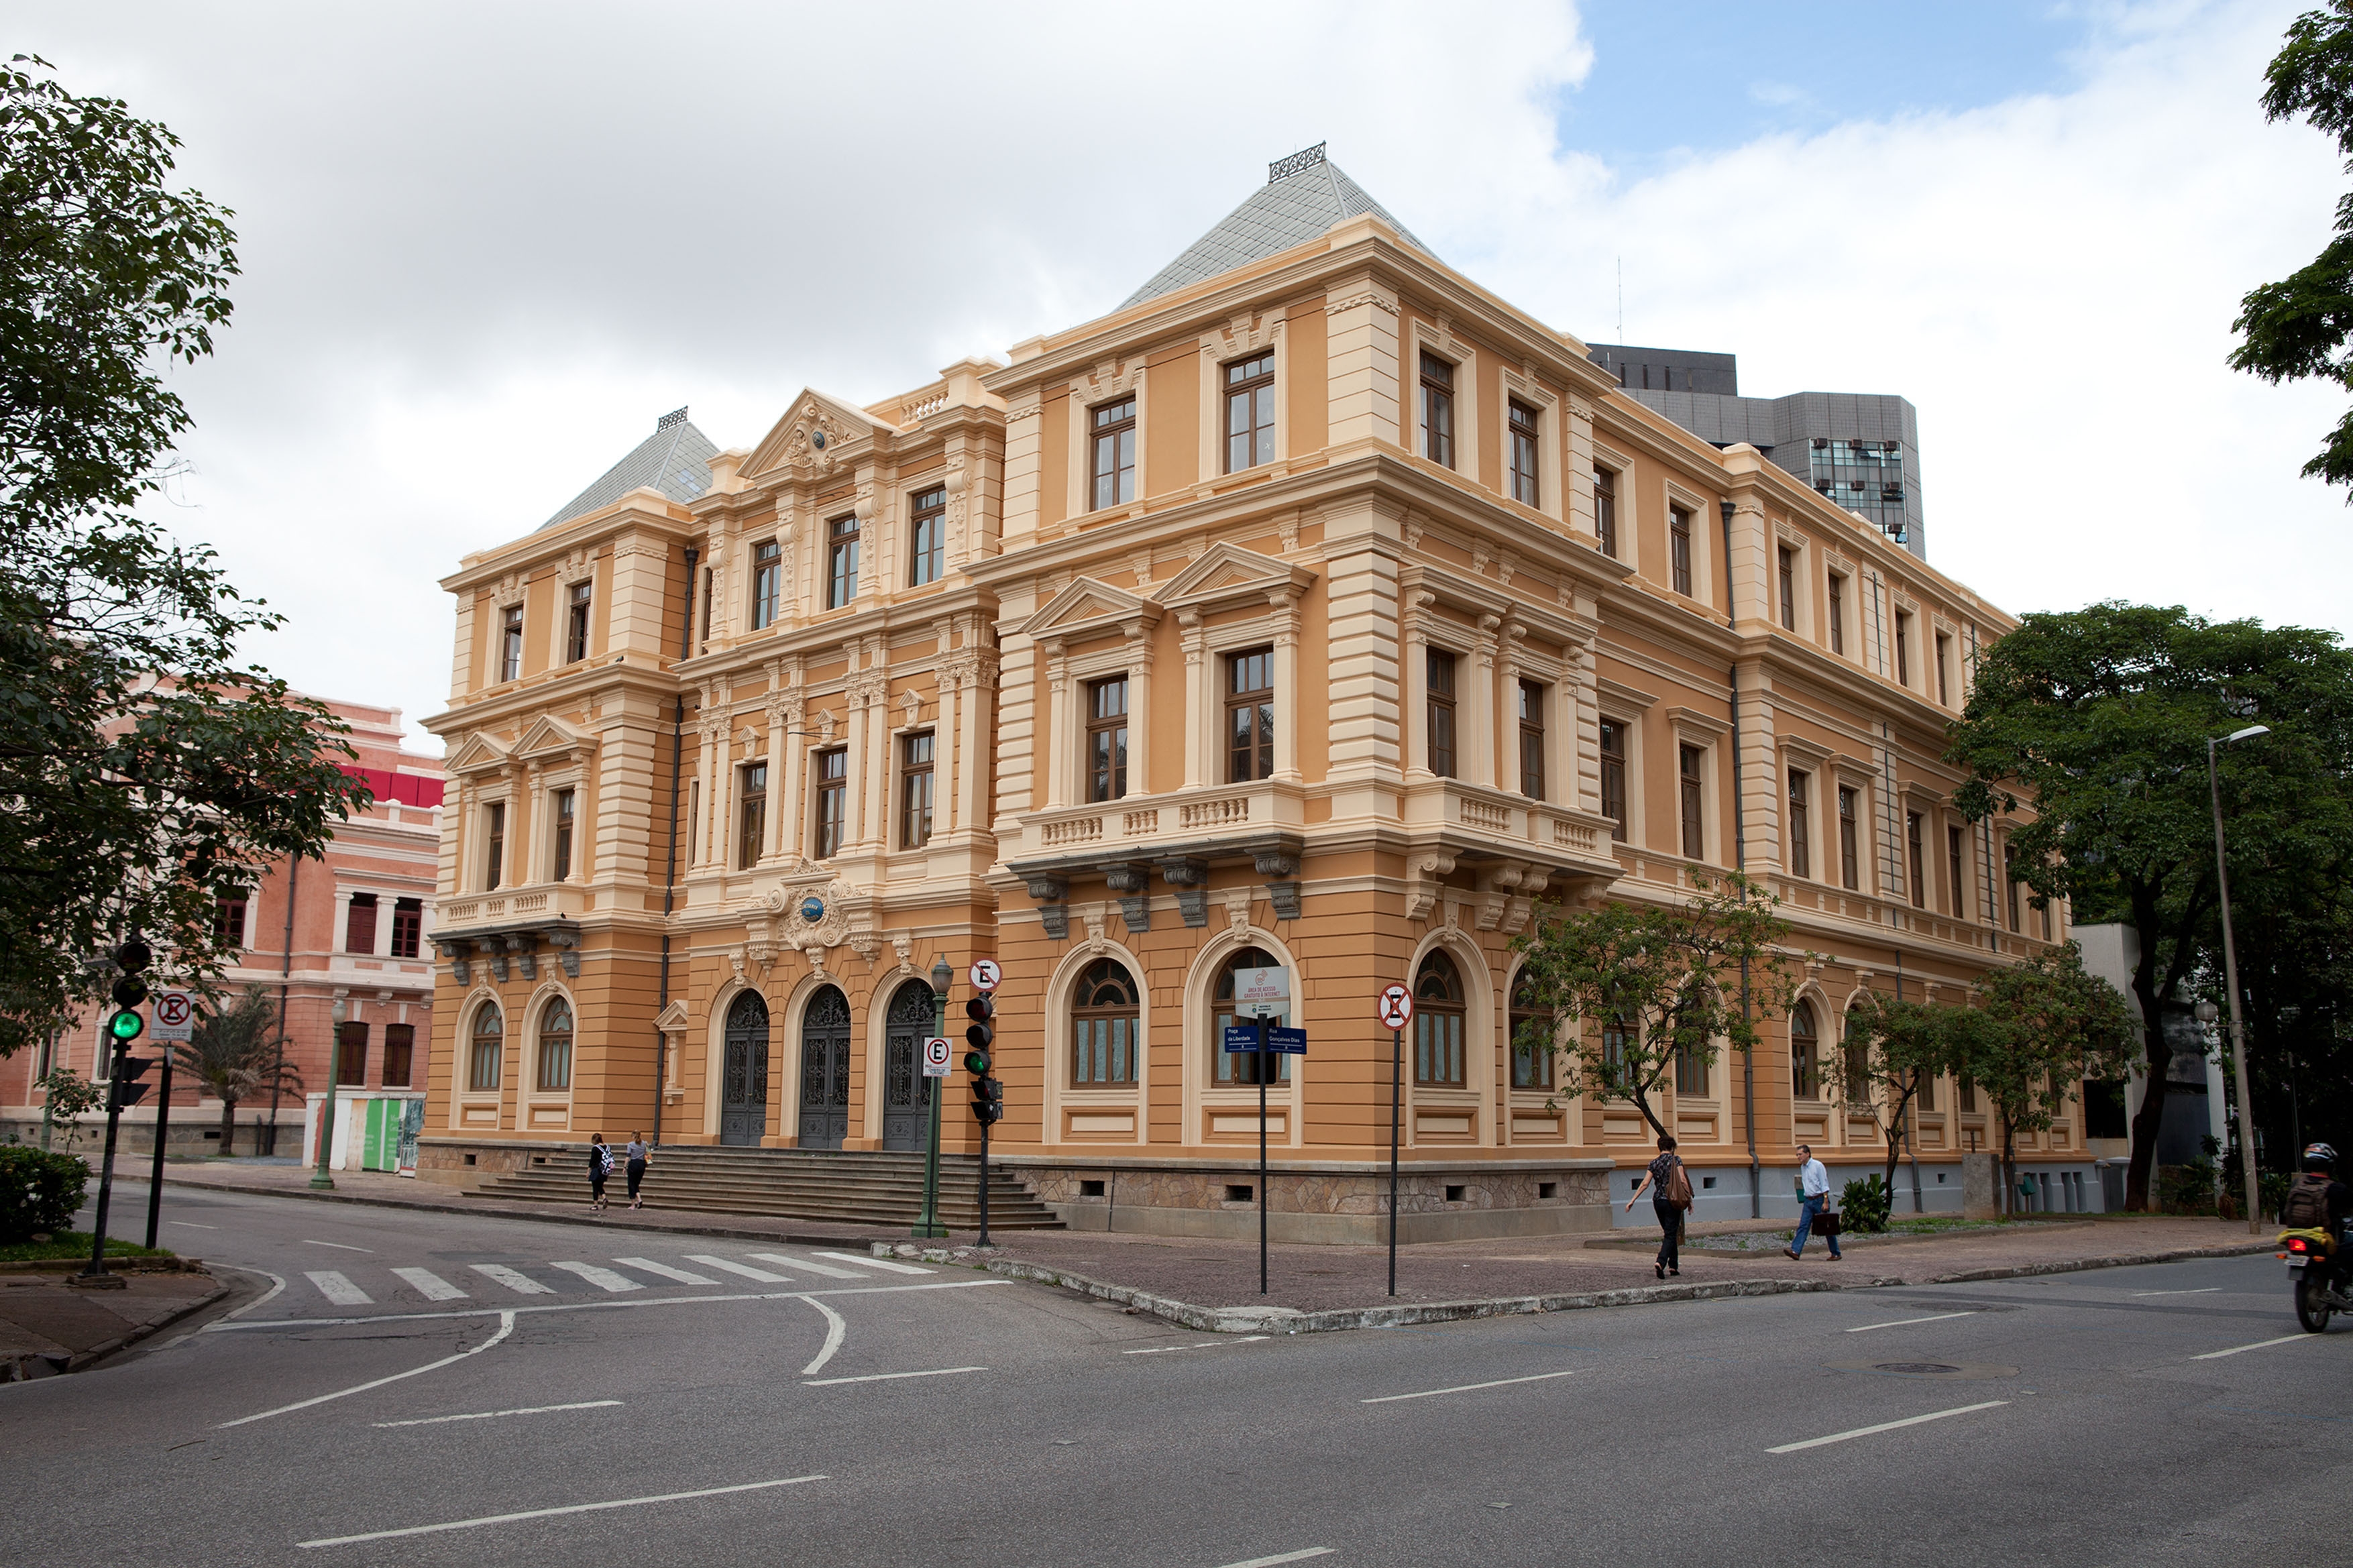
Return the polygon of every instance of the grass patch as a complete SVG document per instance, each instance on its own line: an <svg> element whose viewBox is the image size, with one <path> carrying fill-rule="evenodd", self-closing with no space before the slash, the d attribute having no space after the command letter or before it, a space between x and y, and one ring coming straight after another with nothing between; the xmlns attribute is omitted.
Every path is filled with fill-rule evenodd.
<svg viewBox="0 0 2353 1568"><path fill-rule="evenodd" d="M0 1262L87 1258L90 1256L92 1237L89 1233L69 1232L57 1234L47 1242L30 1241L0 1247ZM107 1257L141 1258L164 1258L175 1256L167 1249L149 1247L110 1237L106 1250Z"/></svg>

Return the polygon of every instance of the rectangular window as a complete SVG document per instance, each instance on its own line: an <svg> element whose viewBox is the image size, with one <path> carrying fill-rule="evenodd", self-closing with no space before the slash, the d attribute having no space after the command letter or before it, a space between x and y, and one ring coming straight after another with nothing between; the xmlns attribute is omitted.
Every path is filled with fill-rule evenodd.
<svg viewBox="0 0 2353 1568"><path fill-rule="evenodd" d="M781 546L772 539L756 544L753 551L753 583L751 622L754 630L763 629L776 623L781 609ZM704 633L708 636L708 617L706 613Z"/></svg>
<svg viewBox="0 0 2353 1568"><path fill-rule="evenodd" d="M420 899L405 898L396 900L394 909L391 957L413 960L419 956L421 942L422 902Z"/></svg>
<svg viewBox="0 0 2353 1568"><path fill-rule="evenodd" d="M1593 471L1596 532L1602 552L1614 559L1618 554L1618 538L1615 510L1615 475L1609 469L1597 466Z"/></svg>
<svg viewBox="0 0 2353 1568"><path fill-rule="evenodd" d="M829 521L827 609L844 607L855 598L858 584L860 523L855 512Z"/></svg>
<svg viewBox="0 0 2353 1568"><path fill-rule="evenodd" d="M938 581L944 573L947 493L944 485L916 494L912 500L909 586L918 586Z"/></svg>
<svg viewBox="0 0 2353 1568"><path fill-rule="evenodd" d="M1846 578L1837 574L1830 574L1827 580L1828 596L1829 645L1832 653L1843 655L1845 648L1843 605Z"/></svg>
<svg viewBox="0 0 2353 1568"><path fill-rule="evenodd" d="M1778 583L1780 621L1785 630L1796 631L1795 586L1796 552L1784 545L1778 550Z"/></svg>
<svg viewBox="0 0 2353 1568"><path fill-rule="evenodd" d="M705 567L702 574L702 589L701 598L701 637L706 640L710 637L713 590L715 574L713 569Z"/></svg>
<svg viewBox="0 0 2353 1568"><path fill-rule="evenodd" d="M375 949L378 900L374 893L354 893L350 899L346 917L345 952L372 955Z"/></svg>
<svg viewBox="0 0 2353 1568"><path fill-rule="evenodd" d="M1690 597L1694 591L1691 514L1684 508L1670 507L1670 563L1672 592Z"/></svg>
<svg viewBox="0 0 2353 1568"><path fill-rule="evenodd" d="M1091 410L1091 443L1092 509L1096 510L1134 500L1136 421L1136 399L1132 396Z"/></svg>
<svg viewBox="0 0 2353 1568"><path fill-rule="evenodd" d="M901 847L907 850L925 846L933 831L934 768L934 738L929 731L902 736L900 749L901 780L900 796Z"/></svg>
<svg viewBox="0 0 2353 1568"><path fill-rule="evenodd" d="M511 606L503 612L501 657L501 681L510 681L519 679L522 667L523 636L522 632L523 612L522 606Z"/></svg>
<svg viewBox="0 0 2353 1568"><path fill-rule="evenodd" d="M1810 1037L1797 1037L1793 1029L1792 1050L1792 1089L1794 1098L1803 1100L1818 1100L1820 1096L1820 1068L1818 1041Z"/></svg>
<svg viewBox="0 0 2353 1568"><path fill-rule="evenodd" d="M506 810L504 803L491 803L486 808L485 876L483 885L485 890L494 889L501 885Z"/></svg>
<svg viewBox="0 0 2353 1568"><path fill-rule="evenodd" d="M1228 657L1228 693L1226 700L1229 782L1246 782L1271 777L1273 771L1272 758L1275 721L1271 648L1261 648Z"/></svg>
<svg viewBox="0 0 2353 1568"><path fill-rule="evenodd" d="M818 752L813 758L815 783L813 796L813 858L821 859L832 857L843 847L846 819L847 748L834 748Z"/></svg>
<svg viewBox="0 0 2353 1568"><path fill-rule="evenodd" d="M366 1079L366 1064L369 1026L363 1022L352 1021L336 1026L336 1046L335 1083L339 1086L364 1086Z"/></svg>
<svg viewBox="0 0 2353 1568"><path fill-rule="evenodd" d="M1431 773L1442 777L1457 777L1455 679L1456 656L1451 652L1433 648L1427 652L1427 679L1428 764Z"/></svg>
<svg viewBox="0 0 2353 1568"><path fill-rule="evenodd" d="M1965 840L1963 828L1951 825L1947 829L1948 876L1948 898L1949 912L1957 919L1966 919Z"/></svg>
<svg viewBox="0 0 2353 1568"><path fill-rule="evenodd" d="M739 770L739 815L736 865L738 868L748 868L757 864L762 853L766 800L767 769L765 763L746 764Z"/></svg>
<svg viewBox="0 0 2353 1568"><path fill-rule="evenodd" d="M1685 745L1679 747L1679 797L1683 854L1692 859L1703 859L1704 853L1702 777L1704 755L1702 748Z"/></svg>
<svg viewBox="0 0 2353 1568"><path fill-rule="evenodd" d="M1538 447L1539 416L1535 409L1515 400L1509 403L1510 479L1512 498L1534 508L1541 505Z"/></svg>
<svg viewBox="0 0 2353 1568"><path fill-rule="evenodd" d="M1859 890L1859 866L1857 805L1857 790L1841 786L1837 792L1840 842L1841 885L1850 890Z"/></svg>
<svg viewBox="0 0 2353 1568"><path fill-rule="evenodd" d="M2014 848L2005 846L2003 856L2003 866L2007 885L2007 899L2009 928L2012 932L2023 934L2024 929L2021 920L2020 895L2020 883L2017 873L2017 856Z"/></svg>
<svg viewBox="0 0 2353 1568"><path fill-rule="evenodd" d="M485 1008L490 1033L483 1032L485 1026L479 1026L471 1043L469 1073L469 1089L474 1091L489 1091L500 1089L502 1077L502 1038L496 1029L496 1012Z"/></svg>
<svg viewBox="0 0 2353 1568"><path fill-rule="evenodd" d="M1973 1114L1978 1110L1977 1088L1973 1080L1964 1078L1958 1080L1958 1089L1959 1108L1962 1112Z"/></svg>
<svg viewBox="0 0 2353 1568"><path fill-rule="evenodd" d="M1927 905L1925 877L1924 818L1920 813L1906 813L1908 867L1911 882L1911 901L1914 907L1925 909Z"/></svg>
<svg viewBox="0 0 2353 1568"><path fill-rule="evenodd" d="M1623 724L1604 719L1599 724L1600 760L1601 811L1612 823L1611 836L1613 842L1625 842L1628 837L1626 773L1626 730Z"/></svg>
<svg viewBox="0 0 2353 1568"><path fill-rule="evenodd" d="M1921 1112L1933 1112L1936 1110L1936 1078L1932 1074L1915 1072L1916 1086L1915 1100L1916 1108Z"/></svg>
<svg viewBox="0 0 2353 1568"><path fill-rule="evenodd" d="M236 952L245 947L245 931L248 900L243 898L222 898L216 901L215 915L215 941L216 949L224 952Z"/></svg>
<svg viewBox="0 0 2353 1568"><path fill-rule="evenodd" d="M382 1087L388 1088L410 1088L413 1068L415 1026L406 1024L391 1024L385 1026L382 1076Z"/></svg>
<svg viewBox="0 0 2353 1568"><path fill-rule="evenodd" d="M1950 665L1951 637L1939 633L1935 638L1935 658L1938 700L1941 705L1951 706Z"/></svg>
<svg viewBox="0 0 2353 1568"><path fill-rule="evenodd" d="M1910 684L1909 668L1909 655L1910 637L1913 616L1898 610L1894 617L1894 646L1897 679L1899 685L1908 688Z"/></svg>
<svg viewBox="0 0 2353 1568"><path fill-rule="evenodd" d="M1546 710L1544 687L1535 681L1523 680L1518 683L1518 710L1520 745L1520 785L1523 795L1534 800L1546 800Z"/></svg>
<svg viewBox="0 0 2353 1568"><path fill-rule="evenodd" d="M553 798L553 835L552 879L559 882L570 879L572 868L576 795L575 790L567 788L554 792Z"/></svg>
<svg viewBox="0 0 2353 1568"><path fill-rule="evenodd" d="M1810 878L1810 827L1809 805L1810 775L1803 771L1792 770L1788 774L1789 825L1790 867L1792 875L1801 878Z"/></svg>
<svg viewBox="0 0 2353 1568"><path fill-rule="evenodd" d="M1086 740L1088 762L1088 799L1096 803L1122 799L1127 795L1128 723L1128 679L1124 675L1092 683L1087 687L1088 707Z"/></svg>
<svg viewBox="0 0 2353 1568"><path fill-rule="evenodd" d="M1709 1093L1709 1068L1697 1047L1683 1046L1674 1051L1675 1092L1680 1096L1704 1097Z"/></svg>
<svg viewBox="0 0 2353 1568"><path fill-rule="evenodd" d="M1454 365L1425 351L1419 357L1421 454L1430 460L1450 468L1454 467L1453 387Z"/></svg>
<svg viewBox="0 0 2353 1568"><path fill-rule="evenodd" d="M1269 353L1224 367L1225 392L1226 472L1240 472L1273 460L1275 454L1274 356Z"/></svg>
<svg viewBox="0 0 2353 1568"><path fill-rule="evenodd" d="M589 581L572 584L569 593L566 637L566 662L577 662L586 658L588 653L589 624L593 585Z"/></svg>

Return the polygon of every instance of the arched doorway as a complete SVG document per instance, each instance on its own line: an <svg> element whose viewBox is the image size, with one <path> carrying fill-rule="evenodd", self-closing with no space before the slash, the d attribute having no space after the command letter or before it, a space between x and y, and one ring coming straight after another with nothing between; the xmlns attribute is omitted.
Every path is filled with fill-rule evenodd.
<svg viewBox="0 0 2353 1568"><path fill-rule="evenodd" d="M849 1083L850 1011L843 993L828 984L812 994L804 1015L800 1054L801 1087L797 1144L804 1149L838 1150L842 1147L848 1126Z"/></svg>
<svg viewBox="0 0 2353 1568"><path fill-rule="evenodd" d="M921 1150L926 1146L928 1105L925 1089L929 1081L920 1075L921 1041L933 1034L937 1016L934 994L926 983L911 980L902 984L892 997L888 1016L884 1059L882 1147L886 1150Z"/></svg>
<svg viewBox="0 0 2353 1568"><path fill-rule="evenodd" d="M757 992L745 991L737 996L728 1011L724 1040L720 1142L723 1145L758 1146L766 1129L768 1037L768 1011L765 1001Z"/></svg>

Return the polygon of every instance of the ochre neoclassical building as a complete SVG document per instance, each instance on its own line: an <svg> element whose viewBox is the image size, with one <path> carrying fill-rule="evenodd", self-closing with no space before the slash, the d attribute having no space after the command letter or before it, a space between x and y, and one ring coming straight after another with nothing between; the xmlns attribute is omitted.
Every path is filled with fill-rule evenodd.
<svg viewBox="0 0 2353 1568"><path fill-rule="evenodd" d="M426 1174L468 1181L603 1134L777 1149L918 1150L933 964L977 957L1001 962L999 1064L1009 1110L993 1148L1072 1224L1200 1234L1254 1227L1259 1098L1250 1062L1219 1048L1236 969L1281 967L1310 1046L1268 1089L1277 1237L1371 1239L1385 1205L1391 1049L1374 997L1399 980L1420 996L1402 1105L1407 1237L1599 1227L1649 1149L1635 1107L1564 1096L1510 1050L1514 939L1539 900L1670 900L1737 859L1781 897L1809 953L1801 1005L1745 1074L1737 1057L1685 1076L1662 1109L1700 1178L1703 1218L1748 1213L1754 1152L1767 1212L1786 1207L1796 1142L1854 1167L1882 1159L1873 1124L1838 1103L1829 1059L1859 990L1960 1001L1988 966L2064 934L2006 878L2003 831L1957 816L1941 739L2004 615L1744 445L1719 451L1621 395L1579 344L1452 271L1315 151L1278 163L1268 184L1116 311L862 408L806 391L752 449L719 452L681 413L546 526L462 563L451 707L430 723L449 743ZM1992 1137L1984 1110L1948 1081L1918 1117L1920 1176L1932 1206L1958 1203L1957 1153ZM2072 1120L2028 1151L2071 1197L2088 1152ZM977 1148L961 1074L947 1081L944 1146Z"/></svg>

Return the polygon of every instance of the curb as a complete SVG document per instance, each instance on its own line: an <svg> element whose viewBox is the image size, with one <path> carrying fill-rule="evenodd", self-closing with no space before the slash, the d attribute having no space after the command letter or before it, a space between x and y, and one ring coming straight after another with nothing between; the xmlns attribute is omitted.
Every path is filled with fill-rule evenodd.
<svg viewBox="0 0 2353 1568"><path fill-rule="evenodd" d="M2148 1253L2128 1254L1960 1271L1941 1275L1920 1283L1929 1285L1978 1282L2198 1259L2250 1256L2277 1250L2276 1241L2242 1243L2221 1247L2184 1248Z"/></svg>
<svg viewBox="0 0 2353 1568"><path fill-rule="evenodd" d="M229 1286L216 1283L215 1289L165 1318L134 1329L116 1339L75 1354L59 1371L69 1373L80 1371L140 1342L216 1303L229 1294Z"/></svg>

